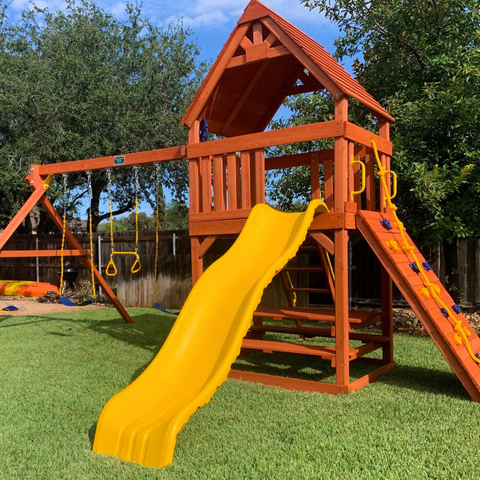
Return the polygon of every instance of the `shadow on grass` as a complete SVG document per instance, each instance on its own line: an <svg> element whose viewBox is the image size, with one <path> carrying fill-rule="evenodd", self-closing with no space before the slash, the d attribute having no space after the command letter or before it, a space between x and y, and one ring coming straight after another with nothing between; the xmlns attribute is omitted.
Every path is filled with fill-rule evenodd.
<svg viewBox="0 0 480 480"><path fill-rule="evenodd" d="M377 380L380 383L415 391L423 393L428 393L444 395L450 398L456 398L471 401L470 397L453 371L446 371L425 367L418 366L397 364L396 369Z"/></svg>
<svg viewBox="0 0 480 480"><path fill-rule="evenodd" d="M232 367L237 370L280 376L320 382L335 383L335 372L329 361L310 357L284 354L270 354L259 352L252 352L245 355L240 355ZM458 398L470 401L470 397L454 373L427 367L397 364L396 369L379 378L377 382L394 387L398 387L413 391L444 395L450 398ZM351 363L350 368L351 382L375 370L375 366L359 363Z"/></svg>

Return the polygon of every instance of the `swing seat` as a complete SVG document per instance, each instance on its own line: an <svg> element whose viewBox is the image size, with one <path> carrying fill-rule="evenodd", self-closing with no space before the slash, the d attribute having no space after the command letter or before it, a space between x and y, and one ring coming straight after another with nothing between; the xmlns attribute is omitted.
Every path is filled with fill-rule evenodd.
<svg viewBox="0 0 480 480"><path fill-rule="evenodd" d="M78 304L69 299L69 298L61 296L59 300L61 304L71 307L81 307L93 304L96 300L94 298L88 299Z"/></svg>
<svg viewBox="0 0 480 480"><path fill-rule="evenodd" d="M24 310L24 308L20 308L13 305L8 305L1 310L4 311L19 311Z"/></svg>
<svg viewBox="0 0 480 480"><path fill-rule="evenodd" d="M154 307L163 312L167 314L173 315L177 316L180 312L172 312L168 310L160 304L158 302L154 301Z"/></svg>

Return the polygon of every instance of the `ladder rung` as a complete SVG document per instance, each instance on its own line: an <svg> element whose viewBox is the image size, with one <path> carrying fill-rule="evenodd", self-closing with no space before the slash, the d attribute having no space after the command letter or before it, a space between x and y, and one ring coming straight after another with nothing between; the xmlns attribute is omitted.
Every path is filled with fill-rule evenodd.
<svg viewBox="0 0 480 480"><path fill-rule="evenodd" d="M329 359L331 360L335 358L335 347L329 347L309 345L300 345L292 343L247 339L245 338L241 347L249 349L289 353L318 356L324 359Z"/></svg>
<svg viewBox="0 0 480 480"><path fill-rule="evenodd" d="M321 267L287 267L282 270L289 272L324 272L324 269Z"/></svg>
<svg viewBox="0 0 480 480"><path fill-rule="evenodd" d="M305 288L287 288L286 290L290 292L305 293L311 293L326 294L330 294L330 290L328 289Z"/></svg>

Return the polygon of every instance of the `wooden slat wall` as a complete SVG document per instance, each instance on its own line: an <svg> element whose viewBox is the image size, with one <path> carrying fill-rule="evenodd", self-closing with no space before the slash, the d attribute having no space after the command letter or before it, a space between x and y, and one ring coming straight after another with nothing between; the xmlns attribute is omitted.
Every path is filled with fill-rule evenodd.
<svg viewBox="0 0 480 480"><path fill-rule="evenodd" d="M190 242L186 231L175 232L177 237L176 246L176 256L173 255L172 232L161 232L160 241L158 276L158 301L168 308L180 308L191 290ZM119 273L117 277L104 277L118 285L118 297L126 307L138 306L150 307L152 303L154 276L155 239L153 233L142 233L139 240L142 266L142 270L133 276L130 272L134 257L119 256L115 259ZM378 303L380 296L380 273L378 261L364 241L352 241L352 297L355 303ZM480 305L480 240L473 238L459 243L460 287L465 305L474 308ZM0 279L25 280L36 280L35 258L0 258ZM422 253L428 260L439 278L444 282L445 277L442 246L429 247L418 245ZM57 271L61 259L53 257L39 258L40 270L40 282L58 283ZM35 250L35 236L17 235L9 241L4 249L21 250ZM266 290L264 301L272 305L287 305L279 282L275 281ZM205 257L205 266L209 265L227 250L232 240L217 240ZM116 249L128 251L134 248L134 231L116 234ZM61 239L57 236L39 236L39 250L60 249ZM76 257L65 257L65 261L71 261L79 270L78 284L81 279L90 280L90 274ZM109 258L110 245L109 238L102 235L102 260L104 270ZM308 287L308 280L300 274L292 273L293 283L299 287ZM304 255L300 255L293 260L292 266L306 266ZM89 249L88 237L77 235L83 248ZM300 296L298 305L307 306L307 296ZM402 295L394 289L394 300L402 302ZM97 249L96 237L93 248Z"/></svg>

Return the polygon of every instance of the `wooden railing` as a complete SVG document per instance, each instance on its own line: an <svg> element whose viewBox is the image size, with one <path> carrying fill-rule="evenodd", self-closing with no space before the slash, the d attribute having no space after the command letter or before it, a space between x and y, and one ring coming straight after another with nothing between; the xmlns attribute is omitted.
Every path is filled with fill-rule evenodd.
<svg viewBox="0 0 480 480"><path fill-rule="evenodd" d="M265 161L263 148L239 152L233 152L221 155L216 155L190 159L190 186L191 214L203 213L220 212L250 209L258 203L265 203Z"/></svg>

